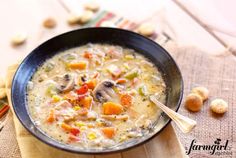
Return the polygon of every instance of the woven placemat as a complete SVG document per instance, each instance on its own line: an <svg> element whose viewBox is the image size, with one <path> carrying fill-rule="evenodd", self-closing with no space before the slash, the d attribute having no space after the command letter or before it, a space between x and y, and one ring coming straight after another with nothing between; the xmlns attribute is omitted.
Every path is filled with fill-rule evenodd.
<svg viewBox="0 0 236 158"><path fill-rule="evenodd" d="M224 145L228 139L228 147L225 153L221 150L218 151L219 155L211 155L209 150L197 150L191 152L190 157L203 158L205 157L210 158L236 158L236 103L236 59L233 55L225 53L223 56L210 56L198 49L191 47L185 48L173 49L169 51L178 63L184 79L184 97L189 94L192 88L196 86L204 86L208 88L210 92L210 98L205 102L203 107L201 111L196 113L191 113L185 109L183 103L180 109L179 108L179 113L187 116L197 121L197 125L195 129L189 134L182 134L180 130L177 127L177 133L182 143L187 151L189 148L191 143L195 138L196 144L205 145L214 145L217 138L221 140L221 145ZM217 98L221 98L227 101L229 105L228 112L222 116L216 115L210 111L210 107L209 105L212 100Z"/></svg>

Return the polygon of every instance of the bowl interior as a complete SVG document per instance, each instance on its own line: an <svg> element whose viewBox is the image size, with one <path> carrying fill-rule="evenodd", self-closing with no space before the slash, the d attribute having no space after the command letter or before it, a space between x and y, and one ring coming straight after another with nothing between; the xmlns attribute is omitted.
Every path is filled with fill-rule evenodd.
<svg viewBox="0 0 236 158"><path fill-rule="evenodd" d="M63 50L75 47L89 43L105 43L118 45L133 49L150 59L159 69L162 73L167 86L167 94L166 105L176 111L179 108L183 93L183 84L181 74L176 64L170 55L160 46L154 42L144 37L132 32L124 30L111 28L87 28L73 31L60 35L49 40L44 43L31 52L24 60L19 67L13 80L12 89L12 102L16 115L25 128L40 140L48 144L61 149L73 152L82 153L104 153L115 152L127 149L143 143L153 137L163 129L170 121L169 117L163 113L156 123L156 125L149 134L141 138L114 147L102 149L82 149L64 144L50 138L37 128L34 125L28 113L27 107L26 88L28 82L31 78L38 66L42 64L47 59L59 52Z"/></svg>

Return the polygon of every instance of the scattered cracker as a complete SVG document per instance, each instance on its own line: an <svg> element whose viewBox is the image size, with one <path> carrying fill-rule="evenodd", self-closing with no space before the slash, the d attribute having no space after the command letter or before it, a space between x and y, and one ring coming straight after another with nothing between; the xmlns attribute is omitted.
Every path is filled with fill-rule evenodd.
<svg viewBox="0 0 236 158"><path fill-rule="evenodd" d="M201 96L203 100L204 101L208 99L209 97L209 90L205 87L196 87L192 89L192 93L195 93Z"/></svg>
<svg viewBox="0 0 236 158"><path fill-rule="evenodd" d="M80 23L84 24L88 22L93 18L94 14L93 12L89 10L85 10L82 14L80 19Z"/></svg>
<svg viewBox="0 0 236 158"><path fill-rule="evenodd" d="M56 23L55 19L51 18L48 18L43 21L43 26L46 28L52 29L52 28L56 27Z"/></svg>
<svg viewBox="0 0 236 158"><path fill-rule="evenodd" d="M195 112L200 111L203 105L203 101L200 95L194 93L190 93L186 98L185 103L185 107L189 110Z"/></svg>
<svg viewBox="0 0 236 158"><path fill-rule="evenodd" d="M216 113L219 114L224 114L228 109L228 103L222 99L216 99L212 101L210 105L211 110Z"/></svg>
<svg viewBox="0 0 236 158"><path fill-rule="evenodd" d="M85 9L88 10L95 12L97 12L100 8L99 4L95 2L88 2L90 3L86 3L84 6Z"/></svg>
<svg viewBox="0 0 236 158"><path fill-rule="evenodd" d="M22 45L24 42L25 44L25 42L27 38L27 34L22 32L20 33L19 33L12 37L11 42L13 46L15 46Z"/></svg>
<svg viewBox="0 0 236 158"><path fill-rule="evenodd" d="M137 28L137 32L142 35L145 36L150 36L154 34L155 30L154 25L153 25L149 23L144 23L142 24Z"/></svg>
<svg viewBox="0 0 236 158"><path fill-rule="evenodd" d="M67 23L70 25L74 25L79 23L81 18L81 16L77 14L70 14L67 19Z"/></svg>

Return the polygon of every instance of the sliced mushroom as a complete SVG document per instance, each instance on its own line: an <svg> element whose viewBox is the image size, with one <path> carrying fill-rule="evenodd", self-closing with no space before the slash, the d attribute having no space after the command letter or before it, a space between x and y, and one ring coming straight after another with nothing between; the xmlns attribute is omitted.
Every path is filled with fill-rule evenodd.
<svg viewBox="0 0 236 158"><path fill-rule="evenodd" d="M72 74L67 73L63 75L62 76L58 75L53 78L53 79L58 85L58 89L63 92L65 92L69 91L73 89L75 84L74 77L74 75Z"/></svg>
<svg viewBox="0 0 236 158"><path fill-rule="evenodd" d="M110 80L104 80L98 84L95 88L93 92L93 94L97 101L98 100L100 102L105 102L107 101L112 100L113 96L114 98L116 94L115 93L113 89L114 86L116 85L114 81Z"/></svg>

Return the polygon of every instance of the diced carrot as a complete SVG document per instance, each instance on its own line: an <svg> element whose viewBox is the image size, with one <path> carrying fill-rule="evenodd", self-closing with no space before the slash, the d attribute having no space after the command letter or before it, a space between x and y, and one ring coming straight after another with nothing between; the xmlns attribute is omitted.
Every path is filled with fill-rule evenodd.
<svg viewBox="0 0 236 158"><path fill-rule="evenodd" d="M97 84L97 80L95 79L93 79L87 82L88 88L93 90Z"/></svg>
<svg viewBox="0 0 236 158"><path fill-rule="evenodd" d="M127 80L123 78L119 78L121 79L117 79L116 82L118 84L123 84L127 82Z"/></svg>
<svg viewBox="0 0 236 158"><path fill-rule="evenodd" d="M85 51L84 54L84 58L91 59L93 57L92 53L90 53L87 51Z"/></svg>
<svg viewBox="0 0 236 158"><path fill-rule="evenodd" d="M111 102L107 102L103 103L103 113L107 115L115 114L119 114L123 112L123 106L119 104Z"/></svg>
<svg viewBox="0 0 236 158"><path fill-rule="evenodd" d="M120 98L121 104L126 107L130 107L132 104L132 96L128 94L122 94Z"/></svg>
<svg viewBox="0 0 236 158"><path fill-rule="evenodd" d="M55 121L55 110L53 109L51 109L49 113L49 116L47 118L47 122L51 123Z"/></svg>
<svg viewBox="0 0 236 158"><path fill-rule="evenodd" d="M69 131L70 132L72 128L71 126L65 123L61 123L61 128L65 130L65 131Z"/></svg>
<svg viewBox="0 0 236 158"><path fill-rule="evenodd" d="M88 111L88 109L84 108L80 108L82 109L78 110L78 114L83 116L87 115Z"/></svg>
<svg viewBox="0 0 236 158"><path fill-rule="evenodd" d="M106 137L110 139L114 137L115 133L115 130L117 130L113 127L105 127L101 129L103 133Z"/></svg>
<svg viewBox="0 0 236 158"><path fill-rule="evenodd" d="M78 61L80 62L73 63L69 63L69 68L73 69L77 69L82 70L86 69L87 65L87 62L83 61Z"/></svg>
<svg viewBox="0 0 236 158"><path fill-rule="evenodd" d="M92 103L92 97L91 96L87 96L83 98L84 99L81 99L80 103L83 105L81 106L87 109L89 109Z"/></svg>

